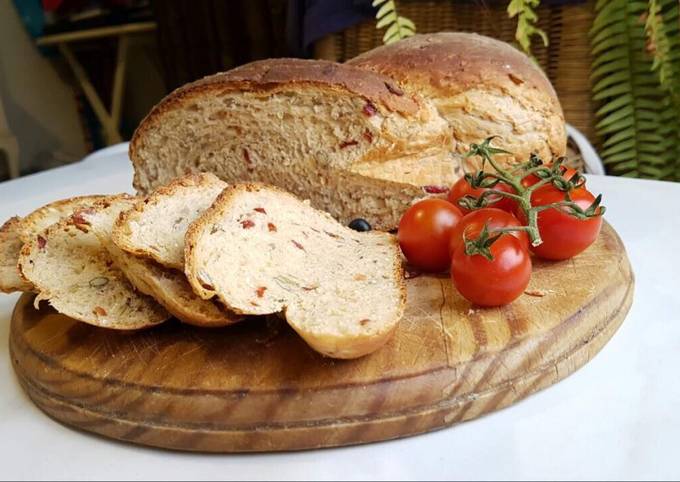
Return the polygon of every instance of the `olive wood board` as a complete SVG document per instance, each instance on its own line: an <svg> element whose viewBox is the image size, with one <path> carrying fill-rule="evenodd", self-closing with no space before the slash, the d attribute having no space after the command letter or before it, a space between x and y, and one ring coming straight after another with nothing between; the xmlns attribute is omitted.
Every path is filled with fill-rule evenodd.
<svg viewBox="0 0 680 482"><path fill-rule="evenodd" d="M407 311L394 336L381 350L358 360L343 361L324 358L313 351L278 317L251 319L224 329L198 329L173 321L146 331L125 334L89 326L56 313L44 303L39 311L33 308L33 295L25 294L19 299L11 320L10 351L19 381L32 400L48 415L70 426L133 443L180 450L223 452L296 450L365 443L413 435L456 424L509 405L566 377L595 356L620 326L632 303L634 279L621 239L606 223L597 242L578 257L563 262L534 261L534 272L527 293L511 304L497 309L474 308L457 293L447 276L418 276L408 280Z"/></svg>

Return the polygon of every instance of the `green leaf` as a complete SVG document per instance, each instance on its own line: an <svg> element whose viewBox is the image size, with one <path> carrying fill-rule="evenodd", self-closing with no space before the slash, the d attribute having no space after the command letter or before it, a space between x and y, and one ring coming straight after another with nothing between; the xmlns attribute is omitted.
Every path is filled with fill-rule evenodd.
<svg viewBox="0 0 680 482"><path fill-rule="evenodd" d="M416 30L415 24L409 19L405 17L398 17L397 21L398 21L399 25L403 27L411 30L414 31Z"/></svg>
<svg viewBox="0 0 680 482"><path fill-rule="evenodd" d="M615 144L609 148L602 151L600 154L603 157L608 157L621 152L626 151L634 150L636 143L636 139L629 139L629 140Z"/></svg>
<svg viewBox="0 0 680 482"><path fill-rule="evenodd" d="M633 96L629 93L621 96L610 102L604 104L596 113L596 117L601 117L606 114L613 111L625 106L633 104Z"/></svg>
<svg viewBox="0 0 680 482"><path fill-rule="evenodd" d="M600 129L626 118L632 117L634 113L634 109L632 105L628 105L608 115L602 119L596 124L596 128Z"/></svg>
<svg viewBox="0 0 680 482"><path fill-rule="evenodd" d="M593 69L605 63L625 57L627 58L629 54L628 48L625 45L620 47L611 49L603 53L596 58L594 60L592 64Z"/></svg>
<svg viewBox="0 0 680 482"><path fill-rule="evenodd" d="M632 86L628 83L622 83L599 91L593 87L593 91L597 93L593 96L594 100L602 100L608 97L613 97L618 95L632 92Z"/></svg>
<svg viewBox="0 0 680 482"><path fill-rule="evenodd" d="M641 143L638 148L638 152L641 153L660 154L665 150L663 145L656 143Z"/></svg>
<svg viewBox="0 0 680 482"><path fill-rule="evenodd" d="M388 28L383 37L383 41L386 42L393 37L399 35L399 27L398 23L394 23ZM399 38L396 39L399 40Z"/></svg>
<svg viewBox="0 0 680 482"><path fill-rule="evenodd" d="M628 41L628 37L624 34L620 34L611 37L597 44L591 49L591 54L596 55L601 52L613 48L621 46L626 46Z"/></svg>
<svg viewBox="0 0 680 482"><path fill-rule="evenodd" d="M609 86L613 85L617 85L623 83L630 86L631 82L631 72L627 70L623 70L616 73L603 78L599 81L593 86L593 91L598 92Z"/></svg>
<svg viewBox="0 0 680 482"><path fill-rule="evenodd" d="M593 44L597 44L616 34L624 34L626 31L626 25L621 23L612 23L599 31L593 38L591 41Z"/></svg>
<svg viewBox="0 0 680 482"><path fill-rule="evenodd" d="M614 133L626 128L633 126L635 123L635 119L632 117L626 117L614 123L598 128L598 132L602 135Z"/></svg>
<svg viewBox="0 0 680 482"><path fill-rule="evenodd" d="M380 29L385 27L386 26L393 24L397 19L396 13L393 11L387 14L378 21L376 25L376 29Z"/></svg>
<svg viewBox="0 0 680 482"><path fill-rule="evenodd" d="M672 140L668 139L665 142L662 136L656 133L641 132L637 134L636 138L638 142L651 142L662 143L667 142L672 143Z"/></svg>
<svg viewBox="0 0 680 482"><path fill-rule="evenodd" d="M593 70L590 76L591 79L594 79L606 74L609 74L613 72L624 71L629 71L630 67L630 62L628 58L623 58L618 60L607 63L602 65L596 69Z"/></svg>
<svg viewBox="0 0 680 482"><path fill-rule="evenodd" d="M625 19L625 4L626 0L619 0L610 3L605 11L601 12L601 14L596 17L588 34L592 37L604 28L614 23L620 22Z"/></svg>
<svg viewBox="0 0 680 482"><path fill-rule="evenodd" d="M608 138L606 140L601 147L605 148L609 147L615 144L626 140L631 138L635 136L636 131L633 125L630 127L620 131Z"/></svg>
<svg viewBox="0 0 680 482"><path fill-rule="evenodd" d="M395 4L391 1L389 1L383 5L378 11L376 14L376 19L380 19L386 15L387 13L395 11Z"/></svg>
<svg viewBox="0 0 680 482"><path fill-rule="evenodd" d="M608 156L602 161L606 163L611 163L623 161L633 160L636 156L636 151L631 149L627 151L616 154L611 156Z"/></svg>

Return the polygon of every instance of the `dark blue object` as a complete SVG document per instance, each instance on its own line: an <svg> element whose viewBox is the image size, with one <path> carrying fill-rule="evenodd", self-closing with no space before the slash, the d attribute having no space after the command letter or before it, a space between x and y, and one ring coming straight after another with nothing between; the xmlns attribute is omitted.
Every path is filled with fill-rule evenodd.
<svg viewBox="0 0 680 482"><path fill-rule="evenodd" d="M371 5L372 0L288 0L287 40L291 55L303 57L311 56L311 48L316 41L327 35L342 31L367 19L374 18L375 10Z"/></svg>
<svg viewBox="0 0 680 482"><path fill-rule="evenodd" d="M14 4L17 11L30 35L35 38L42 35L45 23L44 14L40 0L14 0Z"/></svg>
<svg viewBox="0 0 680 482"><path fill-rule="evenodd" d="M359 232L364 232L371 231L372 227L371 226L366 220L361 218L358 218L351 221L348 226L349 228Z"/></svg>

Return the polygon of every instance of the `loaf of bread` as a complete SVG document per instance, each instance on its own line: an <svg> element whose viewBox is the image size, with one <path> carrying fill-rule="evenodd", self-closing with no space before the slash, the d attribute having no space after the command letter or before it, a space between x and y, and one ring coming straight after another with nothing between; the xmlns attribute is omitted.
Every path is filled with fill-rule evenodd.
<svg viewBox="0 0 680 482"><path fill-rule="evenodd" d="M16 291L33 291L30 283L21 277L20 272L17 266L22 245L29 242L48 227L61 219L70 215L78 208L89 205L103 196L81 196L55 201L39 208L23 218L14 217L7 221L0 229L0 292L10 293Z"/></svg>
<svg viewBox="0 0 680 482"><path fill-rule="evenodd" d="M200 171L213 173L226 182L259 181L279 186L306 199L344 223L358 217L365 218L377 228L395 228L403 212L414 200L427 194L429 185L447 186L461 175L457 163L452 160L449 127L431 102L414 93L406 93L390 78L355 67L319 60L273 59L256 62L188 84L170 94L155 107L134 133L129 152L135 172L134 185L139 192L147 193L179 176Z"/></svg>
<svg viewBox="0 0 680 482"><path fill-rule="evenodd" d="M154 260L164 266L184 271L184 239L188 226L213 203L216 198L227 185L211 173L184 176L157 189L147 197L137 202L134 208L123 213L117 221L113 233L113 240L121 248L127 252Z"/></svg>
<svg viewBox="0 0 680 482"><path fill-rule="evenodd" d="M108 252L89 228L83 217L83 212L76 212L34 237L22 247L19 263L19 268L26 279L34 286L38 293L35 302L36 308L45 298L58 311L72 318L92 325L121 330L139 329L156 325L169 318L170 314L151 298L138 292L114 263Z"/></svg>
<svg viewBox="0 0 680 482"><path fill-rule="evenodd" d="M395 237L389 234L377 232L359 233L341 225L326 213L317 210L288 193L273 187L253 184L239 184L225 190L208 210L190 226L186 238L186 274L195 292L207 300L215 296L237 313L260 315L283 312L288 322L312 348L325 355L336 358L356 358L376 350L389 339L404 311L405 293L400 253Z"/></svg>
<svg viewBox="0 0 680 482"><path fill-rule="evenodd" d="M563 113L554 89L541 69L526 55L510 45L491 38L471 33L448 32L418 35L367 52L347 62L351 65L389 76L407 90L414 91L433 101L439 112L451 126L450 132L458 152L465 152L471 143L477 143L489 136L500 135L495 144L513 153L505 162L526 161L533 152L547 160L564 155L566 150L566 133Z"/></svg>
<svg viewBox="0 0 680 482"><path fill-rule="evenodd" d="M183 272L162 267L154 261L135 256L120 249L112 240L112 233L115 221L127 211L134 209L138 200L125 196L120 196L100 201L91 208L77 212L84 226L90 227L111 257L114 263L140 292L152 297L176 318L185 323L205 327L221 327L235 323L243 318L221 307L218 303L198 297L192 290Z"/></svg>

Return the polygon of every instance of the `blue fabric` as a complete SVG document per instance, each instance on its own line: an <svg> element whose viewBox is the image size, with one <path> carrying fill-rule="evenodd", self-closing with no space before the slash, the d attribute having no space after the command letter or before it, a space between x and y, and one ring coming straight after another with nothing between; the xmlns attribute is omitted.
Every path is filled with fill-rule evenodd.
<svg viewBox="0 0 680 482"><path fill-rule="evenodd" d="M288 15L287 36L289 50L293 56L307 57L311 56L311 48L316 41L327 35L344 30L367 19L374 18L375 11L371 4L371 0L288 0Z"/></svg>
<svg viewBox="0 0 680 482"><path fill-rule="evenodd" d="M14 4L17 11L30 35L34 38L40 36L43 32L45 21L41 1L39 0L14 0Z"/></svg>

